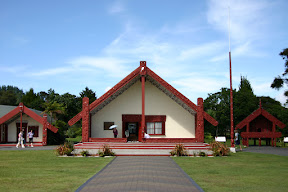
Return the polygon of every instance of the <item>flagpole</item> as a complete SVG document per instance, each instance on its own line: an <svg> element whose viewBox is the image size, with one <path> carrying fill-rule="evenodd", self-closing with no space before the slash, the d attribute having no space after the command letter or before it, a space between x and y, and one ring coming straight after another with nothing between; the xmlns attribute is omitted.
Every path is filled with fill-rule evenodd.
<svg viewBox="0 0 288 192"><path fill-rule="evenodd" d="M229 23L228 21L229 29L229 60L230 76L230 123L231 128L230 132L231 142L231 148L234 148L235 150L234 137L234 129L233 112L233 96L232 79L232 71L231 58L231 54L230 37L230 6L228 7L229 13Z"/></svg>

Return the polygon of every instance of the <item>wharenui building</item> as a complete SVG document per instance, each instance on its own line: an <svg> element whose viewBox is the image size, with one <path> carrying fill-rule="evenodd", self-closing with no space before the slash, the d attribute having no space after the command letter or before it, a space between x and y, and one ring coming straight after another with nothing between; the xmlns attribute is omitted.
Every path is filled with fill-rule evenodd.
<svg viewBox="0 0 288 192"><path fill-rule="evenodd" d="M27 142L28 140L27 133L32 130L34 134L33 142L37 145L47 145L47 130L49 129L55 133L59 130L51 125L47 120L47 115L39 111L27 108L22 102L17 106L0 105L0 143L17 143L18 139L18 135L21 130L24 131L24 137Z"/></svg>
<svg viewBox="0 0 288 192"><path fill-rule="evenodd" d="M82 111L79 113L68 122L70 126L82 119L82 142L105 142L109 141L120 142L134 141L145 142L204 142L204 119L216 127L219 123L203 110L203 98L197 98L197 105L192 102L146 66L146 61L141 61L139 67L132 72L107 92L90 105L87 97L83 98ZM114 139L112 130L108 128L112 125L117 125L118 133L118 137ZM144 133L149 133L150 139L144 139Z"/></svg>

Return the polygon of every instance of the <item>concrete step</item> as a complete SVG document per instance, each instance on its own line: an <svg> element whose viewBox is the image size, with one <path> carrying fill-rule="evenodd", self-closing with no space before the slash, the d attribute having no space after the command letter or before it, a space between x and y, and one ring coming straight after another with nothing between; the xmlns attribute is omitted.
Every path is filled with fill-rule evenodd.
<svg viewBox="0 0 288 192"><path fill-rule="evenodd" d="M103 147L104 144L107 144L113 152L115 152L116 156L166 156L170 156L170 151L172 151L177 143L139 143L131 143L111 143L113 142L108 143L96 142L98 143L86 142L88 143L83 143L75 144L74 146L75 148L74 153L79 155L81 151L86 150L92 155L97 155L99 150ZM189 155L189 156L193 156L197 155L201 152L205 152L208 156L212 156L212 152L209 147L209 144L203 143L182 143L185 147Z"/></svg>

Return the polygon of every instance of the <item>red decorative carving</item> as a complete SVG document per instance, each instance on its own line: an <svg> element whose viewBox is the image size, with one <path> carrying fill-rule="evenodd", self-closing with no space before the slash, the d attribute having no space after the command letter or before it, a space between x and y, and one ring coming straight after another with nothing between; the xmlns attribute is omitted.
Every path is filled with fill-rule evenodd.
<svg viewBox="0 0 288 192"><path fill-rule="evenodd" d="M196 115L201 125L196 125L196 130L198 126L198 136L199 142L203 142L204 140L204 119L205 119L210 123L215 126L219 123L204 111L202 106L199 113L199 107L197 106L192 102L173 87L146 66L146 61L141 61L139 67L132 72L112 88L107 92L95 101L89 105L89 109L88 113L90 112L122 88L135 78L139 78L139 76L143 76L140 78L146 78L144 77L149 76L152 78L160 84L186 104L188 106L196 112L196 114L201 113L198 115ZM84 115L85 115L83 110L79 113L68 122L70 126L74 124L82 118L83 121ZM88 131L88 129L83 129L84 125L82 125L82 131ZM88 137L86 136L85 136L86 139ZM145 90L141 92L143 93ZM141 135L140 138L142 138Z"/></svg>
<svg viewBox="0 0 288 192"><path fill-rule="evenodd" d="M82 118L82 111L78 113L78 114L68 121L69 126L71 126L75 124L77 122Z"/></svg>
<svg viewBox="0 0 288 192"><path fill-rule="evenodd" d="M196 126L197 124L195 133L196 134L196 138L197 142L204 142L204 113L203 102L203 98L198 98L197 101L197 110L196 123L197 121Z"/></svg>
<svg viewBox="0 0 288 192"><path fill-rule="evenodd" d="M285 124L283 123L275 117L265 110L261 108L259 108L256 110L243 120L239 123L237 124L236 129L242 129L244 127L259 116L261 115L265 117L267 119L273 123L274 123L279 127L283 129L285 126Z"/></svg>
<svg viewBox="0 0 288 192"><path fill-rule="evenodd" d="M90 121L89 106L89 99L88 97L84 97L83 99L82 108L82 142L88 142L89 138L89 125Z"/></svg>
<svg viewBox="0 0 288 192"><path fill-rule="evenodd" d="M89 142L116 142L125 143L127 142L127 138L89 138Z"/></svg>
<svg viewBox="0 0 288 192"><path fill-rule="evenodd" d="M280 132L242 132L241 135L242 138L278 138L282 136L282 133Z"/></svg>
<svg viewBox="0 0 288 192"><path fill-rule="evenodd" d="M47 115L45 114L44 113L42 122L43 126L43 130L42 133L43 131L42 136L42 145L45 146L47 145L47 127L48 129Z"/></svg>
<svg viewBox="0 0 288 192"><path fill-rule="evenodd" d="M148 138L150 139L145 139L145 142L148 143L192 143L197 142L197 139L195 138Z"/></svg>

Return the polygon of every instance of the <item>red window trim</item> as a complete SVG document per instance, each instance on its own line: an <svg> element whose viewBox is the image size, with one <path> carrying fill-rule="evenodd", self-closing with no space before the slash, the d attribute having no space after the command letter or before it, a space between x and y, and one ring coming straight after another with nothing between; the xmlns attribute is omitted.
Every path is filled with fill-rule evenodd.
<svg viewBox="0 0 288 192"><path fill-rule="evenodd" d="M165 125L166 123L166 115L145 115L145 131L147 134L147 122L162 122L162 134L151 134L154 135L165 135L166 131ZM122 114L122 130L125 130L124 126L126 122L136 122L140 124L141 120L141 115L137 114ZM124 131L122 131L122 137L125 138Z"/></svg>
<svg viewBox="0 0 288 192"><path fill-rule="evenodd" d="M147 121L146 124L146 134L147 132L147 123L154 123L154 133L155 133L155 123L160 122L162 123L162 134L150 134L148 135L156 135L154 136L161 135L165 135L165 125L166 121L155 121L157 120L153 121ZM166 116L165 119L166 120Z"/></svg>

